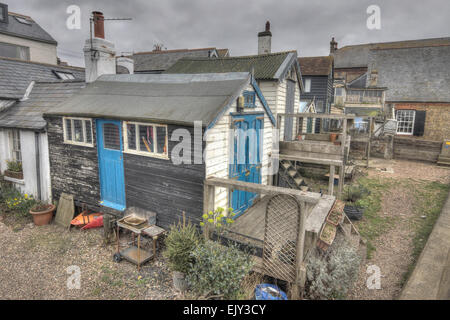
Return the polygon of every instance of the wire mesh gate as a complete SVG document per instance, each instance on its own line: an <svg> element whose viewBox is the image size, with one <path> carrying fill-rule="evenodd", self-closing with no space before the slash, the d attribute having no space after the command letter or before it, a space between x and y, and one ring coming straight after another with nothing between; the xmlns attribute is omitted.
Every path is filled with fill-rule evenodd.
<svg viewBox="0 0 450 320"><path fill-rule="evenodd" d="M263 250L263 264L265 272L272 277L292 283L296 280L297 245L299 235L300 213L301 208L299 203L295 197L290 195L279 194L272 197L268 202L266 210L265 221L264 243Z"/></svg>

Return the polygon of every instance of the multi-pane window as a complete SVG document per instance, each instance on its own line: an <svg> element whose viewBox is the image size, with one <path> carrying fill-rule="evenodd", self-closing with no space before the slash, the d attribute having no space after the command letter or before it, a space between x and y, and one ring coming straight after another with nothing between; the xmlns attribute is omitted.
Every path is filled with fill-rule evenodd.
<svg viewBox="0 0 450 320"><path fill-rule="evenodd" d="M128 122L124 124L124 132L126 132L126 137L124 137L125 145L125 152L158 157L162 157L166 158L168 154L167 146L168 142L167 125Z"/></svg>
<svg viewBox="0 0 450 320"><path fill-rule="evenodd" d="M397 110L397 134L410 135L412 135L414 130L415 112L415 110Z"/></svg>
<svg viewBox="0 0 450 320"><path fill-rule="evenodd" d="M245 91L243 92L244 100L244 107L254 108L255 106L255 92L249 91Z"/></svg>
<svg viewBox="0 0 450 320"><path fill-rule="evenodd" d="M22 162L21 146L20 141L20 131L18 130L11 130L9 133L10 145L10 149L13 161Z"/></svg>
<svg viewBox="0 0 450 320"><path fill-rule="evenodd" d="M64 140L65 143L88 146L93 146L92 127L92 123L91 119L79 118L63 118L63 122Z"/></svg>
<svg viewBox="0 0 450 320"><path fill-rule="evenodd" d="M23 60L30 60L30 56L29 49L30 48L22 46L6 43L1 43L0 41L0 56L5 57L18 59Z"/></svg>
<svg viewBox="0 0 450 320"><path fill-rule="evenodd" d="M54 72L59 79L66 80L71 80L75 79L75 77L73 73L67 72L58 71L54 71Z"/></svg>

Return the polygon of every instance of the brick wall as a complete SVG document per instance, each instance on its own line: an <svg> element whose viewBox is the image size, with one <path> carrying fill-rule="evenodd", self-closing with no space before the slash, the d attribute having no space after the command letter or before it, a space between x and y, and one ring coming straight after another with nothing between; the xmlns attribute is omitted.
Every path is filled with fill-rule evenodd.
<svg viewBox="0 0 450 320"><path fill-rule="evenodd" d="M410 109L426 111L425 127L424 131L424 135L419 137L415 137L413 138L436 141L441 141L445 139L450 139L450 103L395 103L395 110L404 109Z"/></svg>

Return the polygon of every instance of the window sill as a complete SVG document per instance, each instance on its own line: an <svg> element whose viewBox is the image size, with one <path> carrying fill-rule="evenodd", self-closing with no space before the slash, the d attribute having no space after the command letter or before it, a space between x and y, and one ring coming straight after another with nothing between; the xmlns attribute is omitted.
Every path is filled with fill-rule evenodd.
<svg viewBox="0 0 450 320"><path fill-rule="evenodd" d="M64 141L64 144L71 145L86 147L94 147L93 144L85 143L80 143L74 142Z"/></svg>
<svg viewBox="0 0 450 320"><path fill-rule="evenodd" d="M18 179L7 176L4 176L4 180L7 181L12 182L18 184L25 185L25 181L22 179Z"/></svg>
<svg viewBox="0 0 450 320"><path fill-rule="evenodd" d="M137 151L127 150L125 150L124 153L126 154L130 154L147 157L161 159L165 160L169 160L169 159L168 155L160 155L152 153L145 153Z"/></svg>

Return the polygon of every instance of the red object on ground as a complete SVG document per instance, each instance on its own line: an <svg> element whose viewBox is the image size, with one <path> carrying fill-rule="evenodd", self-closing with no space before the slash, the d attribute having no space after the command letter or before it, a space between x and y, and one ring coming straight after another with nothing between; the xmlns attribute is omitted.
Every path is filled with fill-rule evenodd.
<svg viewBox="0 0 450 320"><path fill-rule="evenodd" d="M103 216L99 216L98 218L94 218L94 220L82 227L81 230L83 230L93 228L102 227L103 225Z"/></svg>
<svg viewBox="0 0 450 320"><path fill-rule="evenodd" d="M71 222L72 225L80 227L85 225L93 221L98 217L102 216L102 213L96 213L88 214L87 211L83 211L83 212L73 219Z"/></svg>

